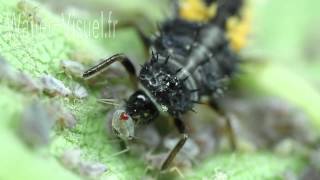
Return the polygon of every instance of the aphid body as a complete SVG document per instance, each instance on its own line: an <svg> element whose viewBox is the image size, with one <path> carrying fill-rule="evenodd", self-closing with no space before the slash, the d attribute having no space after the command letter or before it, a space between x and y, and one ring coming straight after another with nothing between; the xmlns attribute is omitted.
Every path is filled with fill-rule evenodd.
<svg viewBox="0 0 320 180"><path fill-rule="evenodd" d="M84 71L84 66L80 63L76 61L66 60L62 60L60 63L60 67L63 69L66 74L73 76L77 78L81 77Z"/></svg>
<svg viewBox="0 0 320 180"><path fill-rule="evenodd" d="M43 75L40 79L41 83L43 87L43 91L49 95L52 96L58 96L56 95L65 96L70 96L72 92L71 91L70 89L63 84L63 82L50 75Z"/></svg>
<svg viewBox="0 0 320 180"><path fill-rule="evenodd" d="M193 109L195 103L201 103L208 99L210 104L219 114L225 115L217 102L217 98L222 95L226 86L226 82L236 72L238 61L237 55L229 48L229 43L225 33L226 21L230 16L237 15L242 4L242 0L217 1L217 9L216 16L209 20L208 23L199 23L187 21L180 18L176 17L163 23L159 29L161 33L154 39L143 37L144 43L148 45L152 53L151 59L143 65L137 77L134 66L128 58L121 54L115 55L86 71L82 77L89 78L103 71L111 64L117 61L121 62L128 72L137 89L129 98L124 105L124 111L120 113L123 115L115 114L113 121L115 127L128 128L125 131L114 128L114 130L122 139L131 138L133 132L134 126L141 124L146 124L153 121L161 114L167 114L173 118L176 126L181 134L181 138L168 155L166 159L161 166L161 170L166 169L183 146L188 137L182 116ZM120 122L124 122L123 117L127 117L130 122L132 118L132 124L125 123L120 126L116 124L117 120ZM232 137L232 132L230 129L230 140L234 147L234 140ZM230 121L226 124L230 128ZM125 136L122 131L126 133Z"/></svg>

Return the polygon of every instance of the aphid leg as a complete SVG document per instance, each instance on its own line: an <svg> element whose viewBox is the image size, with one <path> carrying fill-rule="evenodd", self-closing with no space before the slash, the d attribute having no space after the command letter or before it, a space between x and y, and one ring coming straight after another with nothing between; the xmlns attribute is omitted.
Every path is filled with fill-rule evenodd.
<svg viewBox="0 0 320 180"><path fill-rule="evenodd" d="M228 137L232 150L236 150L237 148L236 138L235 135L230 118L227 115L219 103L215 100L211 100L209 104L220 116L224 117L226 125L227 133Z"/></svg>
<svg viewBox="0 0 320 180"><path fill-rule="evenodd" d="M128 142L121 140L121 144L120 142L121 148L124 149L120 151L116 153L115 153L110 156L111 158L116 157L130 151L130 148Z"/></svg>
<svg viewBox="0 0 320 180"><path fill-rule="evenodd" d="M123 154L129 151L130 149L131 148L127 147L126 148L118 152L111 155L110 157L115 157Z"/></svg>
<svg viewBox="0 0 320 180"><path fill-rule="evenodd" d="M177 166L171 168L170 167L169 172L175 172L181 177L179 178L184 178L185 177L179 168L180 167L175 167Z"/></svg>
<svg viewBox="0 0 320 180"><path fill-rule="evenodd" d="M128 73L132 82L133 82L134 88L136 89L138 85L137 75L136 74L136 70L132 62L128 57L123 54L117 54L113 56L92 67L83 73L83 78L88 79L89 79L105 71L107 68L109 66L115 62L121 62L121 63L124 67Z"/></svg>
<svg viewBox="0 0 320 180"><path fill-rule="evenodd" d="M177 154L181 149L184 145L186 141L188 138L188 134L186 132L186 128L184 123L180 118L176 118L174 119L175 125L181 134L182 136L175 146L169 153L162 165L161 168L161 170L164 170L168 168L171 163L174 159Z"/></svg>

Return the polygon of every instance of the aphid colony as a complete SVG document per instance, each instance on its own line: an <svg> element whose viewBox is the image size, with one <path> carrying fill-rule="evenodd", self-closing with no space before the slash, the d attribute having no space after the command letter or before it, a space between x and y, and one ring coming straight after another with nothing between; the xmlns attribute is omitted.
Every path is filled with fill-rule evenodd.
<svg viewBox="0 0 320 180"><path fill-rule="evenodd" d="M18 88L24 91L29 92L38 93L42 92L50 96L60 96L71 97L81 99L86 98L88 95L87 91L84 87L79 84L75 84L70 88L66 86L63 82L48 74L40 76L38 79L36 79L25 73L21 71L15 69L2 58L0 58L0 81L4 82L13 87ZM78 77L78 73L82 72L83 66L77 62L71 61L61 61L61 66L64 71L69 75L74 77Z"/></svg>
<svg viewBox="0 0 320 180"><path fill-rule="evenodd" d="M19 133L26 143L32 146L44 145L49 143L49 133L55 124L62 128L74 128L77 122L75 115L59 103L58 99L47 102L40 102L35 95L33 102L27 106L22 114L22 119L19 128ZM36 95L42 93L51 97L68 97L74 99L85 99L88 95L87 90L79 84L74 84L71 89L68 87L61 81L50 75L43 75L36 79L21 71L15 69L2 58L0 58L0 82L4 83L13 88L19 90ZM64 70L68 72L69 66L65 66ZM72 73L68 73L71 77Z"/></svg>
<svg viewBox="0 0 320 180"><path fill-rule="evenodd" d="M75 172L80 174L82 176L90 178L97 178L107 171L108 170L106 166L104 164L97 162L86 161L82 159L81 158L81 150L79 149L69 149L65 151L60 158L60 160L65 167Z"/></svg>
<svg viewBox="0 0 320 180"><path fill-rule="evenodd" d="M63 129L74 129L78 121L75 115L67 108L59 102L59 98L40 101L35 95L33 99L30 103L27 103L21 115L21 122L18 123L17 129L17 133L24 143L30 147L36 149L48 146L52 139L52 131L54 128ZM25 73L15 69L2 58L0 58L0 82L6 84L12 88L36 95L42 93L51 97L66 97L74 99L85 99L88 95L87 90L80 84L76 83L70 88L66 86L63 82L50 75L43 75L36 79ZM93 178L97 178L107 171L106 167L103 163L87 161L80 158L80 150L66 150L61 157L62 164L67 168L79 174L84 177ZM82 64L74 61L66 61L62 60L60 66L69 77L78 78L82 73L84 68Z"/></svg>
<svg viewBox="0 0 320 180"><path fill-rule="evenodd" d="M144 43L152 54L149 61L142 65L139 75L137 77L135 67L129 58L122 54L115 55L107 59L86 71L83 76L86 80L101 73L110 65L115 62L120 62L128 72L136 90L119 110L116 111L112 120L113 130L119 137L125 141L133 139L135 127L142 124L147 124L153 121L163 114L172 118L174 123L181 135L180 139L168 154L161 166L161 170L167 169L176 155L184 145L188 138L188 133L182 116L193 109L194 105L200 103L207 103L217 112L224 117L225 114L219 103L219 98L225 91L227 83L237 70L239 60L235 52L230 49L229 42L226 36L226 25L229 17L240 15L240 10L243 4L242 0L227 0L225 1L217 1L217 11L214 17L210 17L206 23L201 23L185 20L177 16L165 21L159 28L160 35L153 39L143 36L143 33L139 33L142 37ZM226 117L226 123L228 136L232 147L235 148L236 144L231 125L230 120Z"/></svg>

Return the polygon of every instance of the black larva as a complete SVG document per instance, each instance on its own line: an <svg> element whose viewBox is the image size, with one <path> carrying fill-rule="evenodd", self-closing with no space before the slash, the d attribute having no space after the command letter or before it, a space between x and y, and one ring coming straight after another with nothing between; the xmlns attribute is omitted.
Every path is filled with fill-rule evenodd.
<svg viewBox="0 0 320 180"><path fill-rule="evenodd" d="M161 166L162 170L166 169L185 143L188 137L182 116L184 114L192 109L195 103L202 103L206 101L220 114L224 115L223 111L220 107L217 99L224 91L227 82L232 76L236 72L238 61L237 55L229 49L229 43L225 35L225 23L229 16L237 14L241 5L242 0L238 0L235 4L233 0L227 0L223 1L217 1L218 9L217 15L209 23L201 24L193 22L189 22L176 17L163 23L159 29L159 34L155 39L150 39L146 37L140 32L143 41L152 52L151 59L143 65L137 77L134 66L126 56L121 54L116 55L87 70L83 75L84 78L89 78L102 72L109 65L117 61L121 62L129 73L132 80L135 84L137 88L136 92L127 100L123 108L116 112L112 121L113 131L122 139L126 141L134 138L134 125L148 123L156 119L160 113L167 113L173 117L175 124L182 136L180 140L168 155L166 159ZM228 133L232 145L235 146L231 125L227 118Z"/></svg>

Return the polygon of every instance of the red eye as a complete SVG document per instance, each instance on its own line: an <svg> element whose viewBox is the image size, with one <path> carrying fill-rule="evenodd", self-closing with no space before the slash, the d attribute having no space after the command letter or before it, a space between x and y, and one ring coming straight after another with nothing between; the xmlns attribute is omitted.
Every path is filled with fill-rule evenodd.
<svg viewBox="0 0 320 180"><path fill-rule="evenodd" d="M121 120L128 120L129 118L128 114L123 112L122 114L121 112L120 119Z"/></svg>

